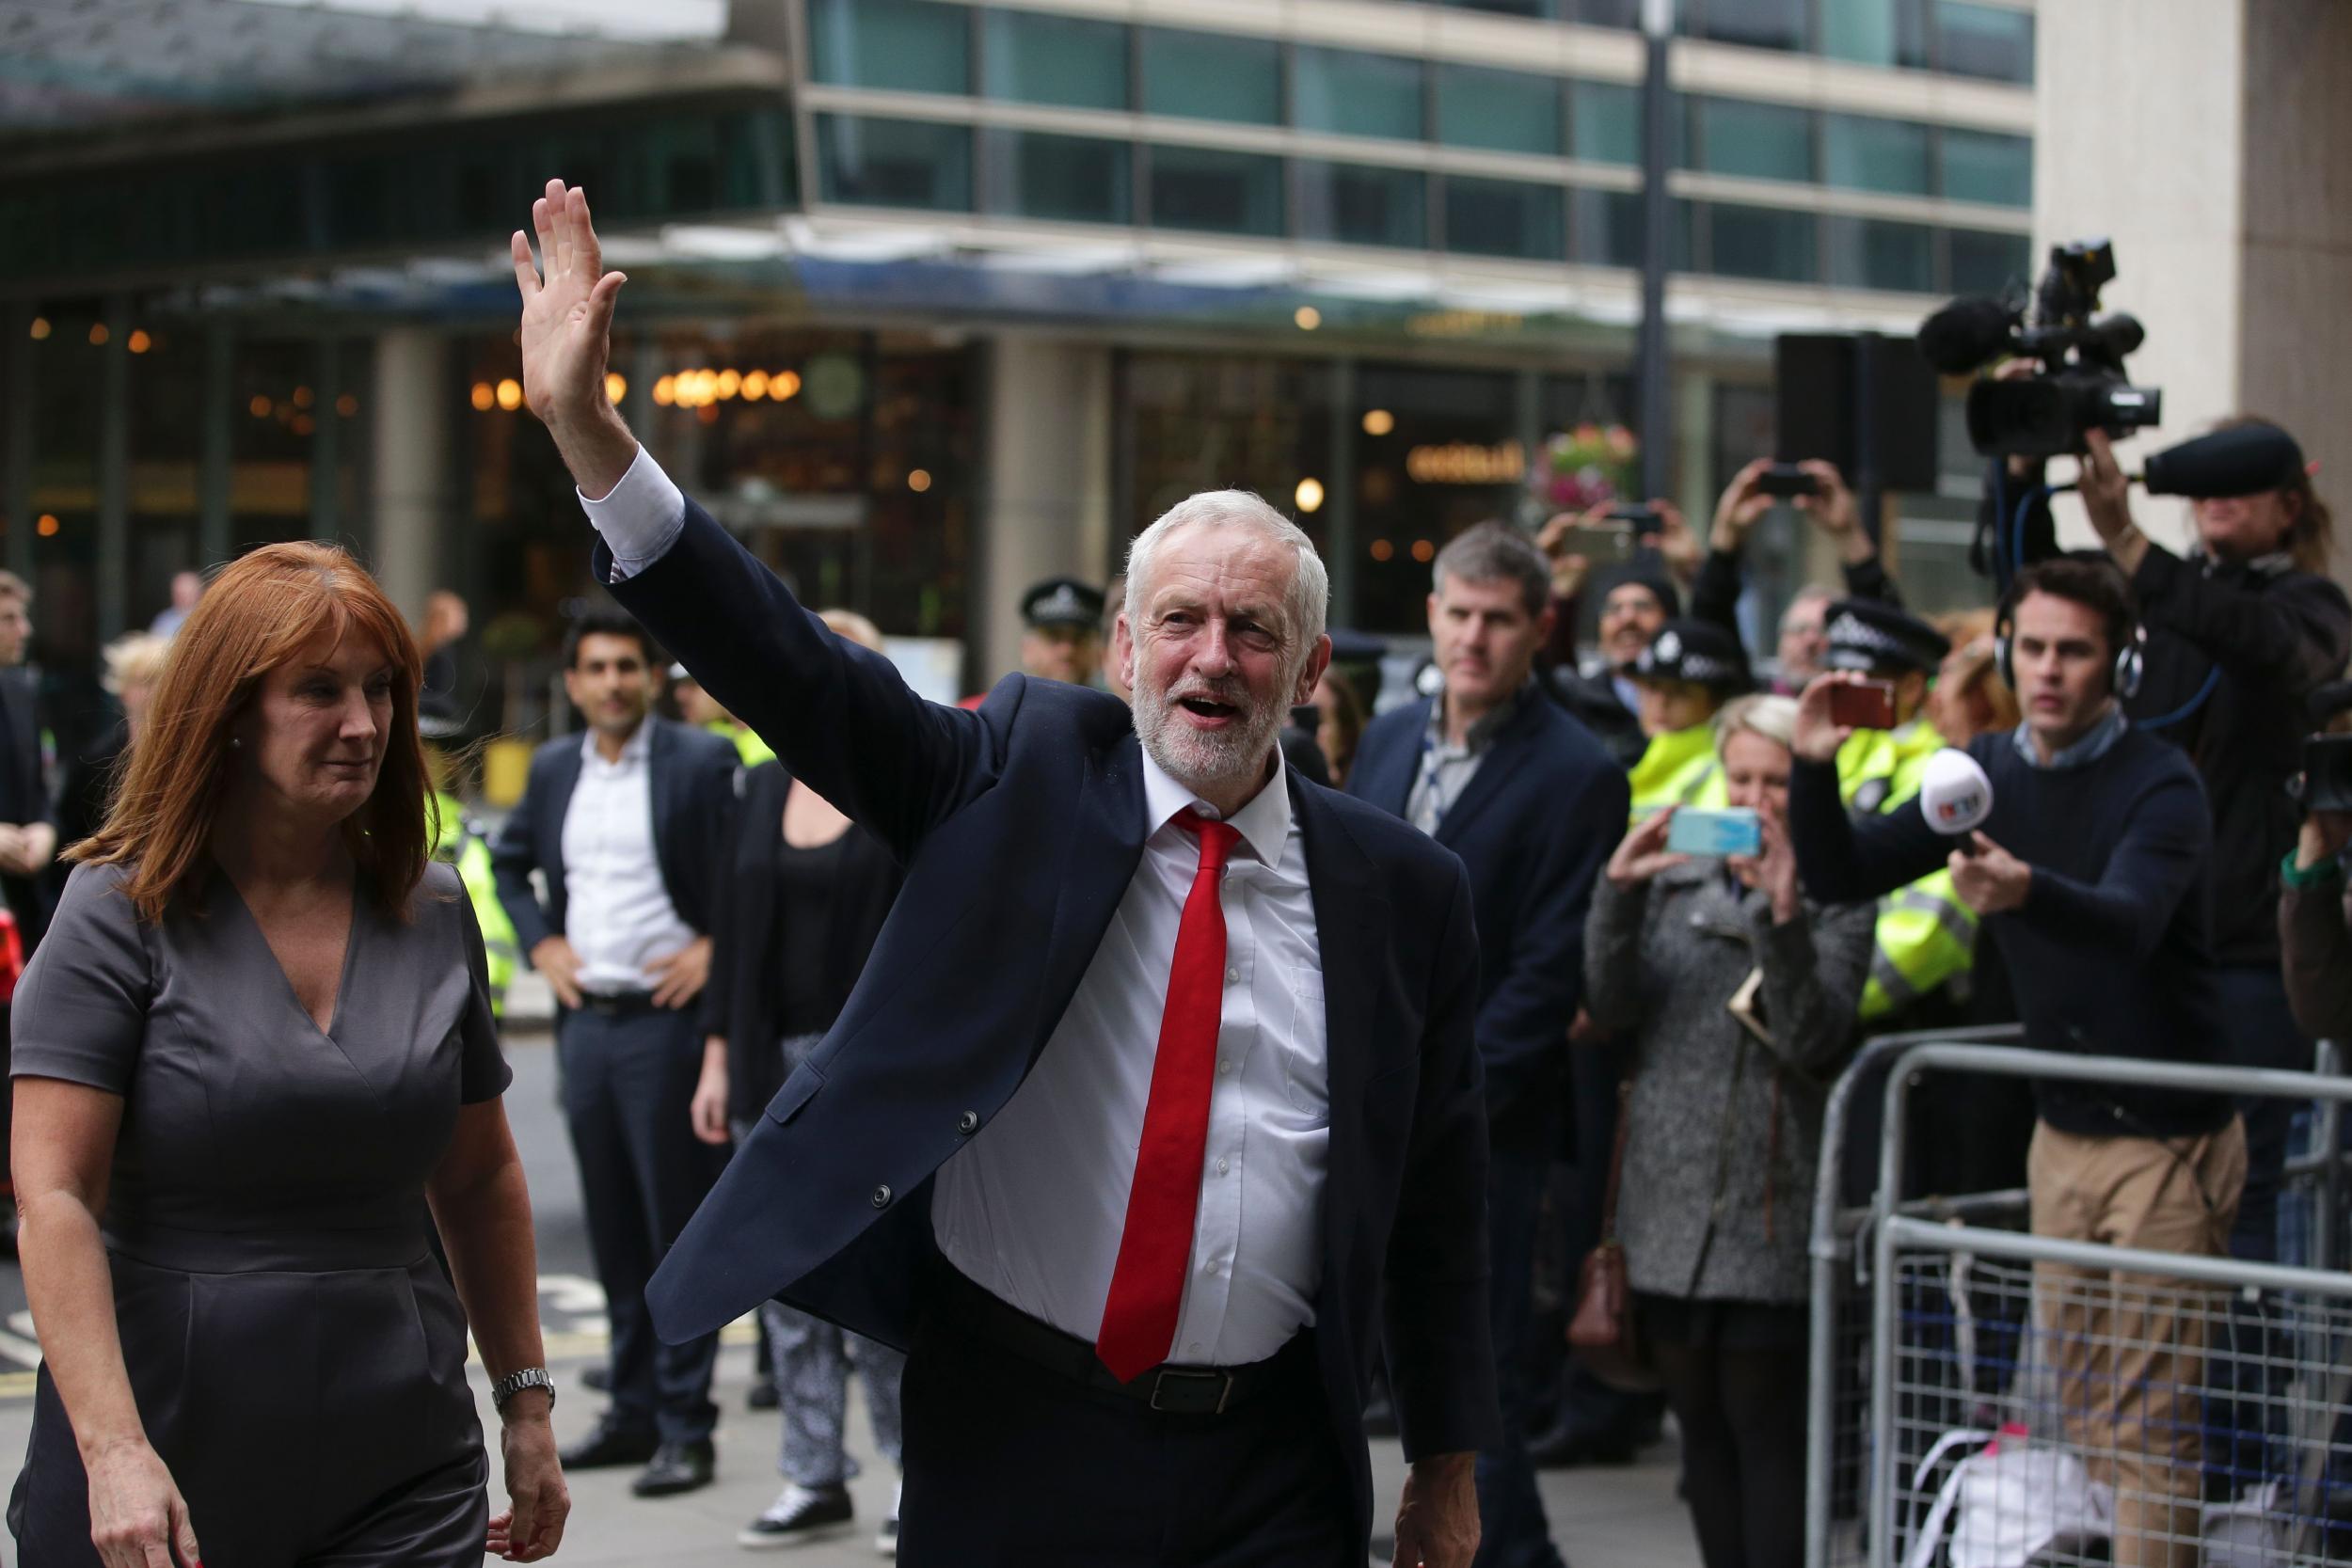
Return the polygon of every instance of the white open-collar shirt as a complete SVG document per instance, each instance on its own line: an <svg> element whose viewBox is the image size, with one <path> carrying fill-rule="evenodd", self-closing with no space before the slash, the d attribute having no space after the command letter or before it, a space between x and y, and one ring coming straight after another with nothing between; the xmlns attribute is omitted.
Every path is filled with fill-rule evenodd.
<svg viewBox="0 0 2352 1568"><path fill-rule="evenodd" d="M1139 864L1069 1006L1030 1073L998 1116L939 1169L932 1204L933 1232L947 1259L974 1281L1020 1310L1084 1340L1096 1338L1123 1232L1182 911L1199 866L1199 840L1171 820L1185 808L1219 816L1143 753L1147 837ZM1241 838L1221 876L1228 959L1200 1189L1186 1288L1168 1360L1191 1365L1244 1365L1274 1354L1299 1328L1312 1324L1321 1270L1320 1214L1329 1148L1328 1048L1321 957L1301 832L1293 810L1287 768L1278 761L1271 780L1230 819ZM667 550L683 526L683 496L644 450L609 497L582 504L612 551L618 576L632 576Z"/></svg>

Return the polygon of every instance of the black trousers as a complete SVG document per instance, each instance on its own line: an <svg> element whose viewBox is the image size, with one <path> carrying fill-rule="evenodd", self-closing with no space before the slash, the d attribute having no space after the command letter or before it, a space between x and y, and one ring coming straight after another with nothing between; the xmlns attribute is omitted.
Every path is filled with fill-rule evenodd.
<svg viewBox="0 0 2352 1568"><path fill-rule="evenodd" d="M936 1319L918 1329L901 1392L906 1443L898 1562L913 1568L1360 1568L1365 1549L1342 1454L1308 1342L1295 1345L1284 1382L1223 1415L1162 1415L1119 1394L1090 1390L993 1347L975 1343Z"/></svg>
<svg viewBox="0 0 2352 1568"><path fill-rule="evenodd" d="M1738 1302L1692 1302L1644 1296L1639 1299L1640 1319L1683 1437L1684 1491L1706 1568L1798 1568L1804 1557L1807 1369L1804 1307Z"/></svg>
<svg viewBox="0 0 2352 1568"><path fill-rule="evenodd" d="M674 1443L708 1438L718 1417L708 1390L719 1340L715 1334L676 1347L660 1343L644 1298L650 1276L715 1180L726 1151L694 1138L689 1115L703 1052L692 1010L645 1010L619 1016L568 1011L560 1019L558 1039L563 1101L579 1166L591 1248L607 1300L612 1339L612 1414L618 1424Z"/></svg>

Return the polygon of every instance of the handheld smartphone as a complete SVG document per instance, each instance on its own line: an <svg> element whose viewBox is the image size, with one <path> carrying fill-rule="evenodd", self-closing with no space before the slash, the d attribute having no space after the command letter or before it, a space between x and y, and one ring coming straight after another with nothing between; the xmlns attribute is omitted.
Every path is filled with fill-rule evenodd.
<svg viewBox="0 0 2352 1568"><path fill-rule="evenodd" d="M1634 527L1627 522L1605 521L1600 523L1577 527L1568 531L1561 546L1565 553L1582 556L1594 563L1621 562L1632 559L1638 546Z"/></svg>
<svg viewBox="0 0 2352 1568"><path fill-rule="evenodd" d="M1755 856L1761 852L1760 818L1756 811L1747 808L1704 809L1687 807L1677 810L1671 823L1666 847L1669 852L1705 857Z"/></svg>
<svg viewBox="0 0 2352 1568"><path fill-rule="evenodd" d="M1862 729L1892 730L1897 721L1893 682L1867 681L1856 684L1843 683L1830 688L1829 712L1832 722L1839 726Z"/></svg>
<svg viewBox="0 0 2352 1568"><path fill-rule="evenodd" d="M1774 463L1757 479L1756 489L1761 494L1785 499L1819 495L1820 486L1814 476L1794 463Z"/></svg>

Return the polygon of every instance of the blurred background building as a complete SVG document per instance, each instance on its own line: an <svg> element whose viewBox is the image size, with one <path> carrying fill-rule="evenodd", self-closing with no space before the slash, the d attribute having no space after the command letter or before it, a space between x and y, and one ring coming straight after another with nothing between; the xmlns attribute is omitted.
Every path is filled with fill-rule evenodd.
<svg viewBox="0 0 2352 1568"><path fill-rule="evenodd" d="M475 730L539 726L564 605L586 590L587 531L548 440L520 403L506 236L550 173L586 186L627 289L610 390L662 463L815 600L863 610L949 687L977 689L1013 662L1020 588L1054 571L1104 578L1131 532L1186 492L1235 483L1293 508L1332 562L1335 625L1412 633L1435 548L1471 520L1532 509L1522 476L1543 439L1583 423L1634 422L1642 179L1639 0L0 0L0 557L38 588L39 657L55 685L87 681L99 643L163 608L173 572L266 540L320 535L356 545L412 610L437 586L469 597L485 674ZM2031 269L2042 23L2030 0L1680 0L1673 51L1672 464L1677 497L1699 525L1729 470L1773 444L1772 335L1855 326L1906 334L1942 294L1992 289ZM1927 606L1978 596L1963 559L1976 476L1951 402L1939 493L1898 498L1905 585ZM1787 520L1757 550L1766 588L1804 574Z"/></svg>

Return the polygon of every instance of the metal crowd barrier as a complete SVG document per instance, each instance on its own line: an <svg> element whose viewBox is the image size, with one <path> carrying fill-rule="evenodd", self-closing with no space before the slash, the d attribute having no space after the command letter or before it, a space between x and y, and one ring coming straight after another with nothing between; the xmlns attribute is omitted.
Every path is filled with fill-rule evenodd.
<svg viewBox="0 0 2352 1568"><path fill-rule="evenodd" d="M2352 1092L2334 1046L2321 1042L2312 1073L2195 1067L2018 1050L2015 1029L1884 1037L1866 1044L1827 1102L1813 1225L1806 1568L1981 1565L2004 1561L1985 1528L2002 1518L2014 1532L2105 1477L2122 1481L2126 1527L2118 1561L2231 1568L2352 1560L2352 1282L2335 1264L2348 1256L2342 1112ZM2310 1148L2289 1163L2281 1210L2294 1212L2310 1267L2139 1251L2026 1235L2024 1190L1910 1198L1902 1192L1912 1089L1928 1071L2099 1082L2285 1098L2312 1105ZM1872 1201L1848 1202L1849 1145L1857 1112L1876 1103L1883 1110ZM2176 1495L2210 1461L2258 1484L2225 1493L2211 1510ZM2035 1564L2110 1561L2088 1532L2042 1545ZM2225 1369L2229 1391L2217 1418L2200 1399L2213 1369ZM2001 1426L2011 1426L2007 1458L1966 1463ZM1976 1536L1947 1552L1945 1543L1968 1516ZM2147 1369L2175 1375L2150 1399ZM2150 1343L2147 1324L2161 1324L2169 1342Z"/></svg>

